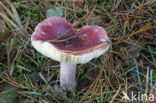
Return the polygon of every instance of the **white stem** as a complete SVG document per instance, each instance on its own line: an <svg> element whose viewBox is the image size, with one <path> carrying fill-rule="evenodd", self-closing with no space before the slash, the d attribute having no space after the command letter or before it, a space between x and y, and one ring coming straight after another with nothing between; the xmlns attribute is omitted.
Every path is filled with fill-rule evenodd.
<svg viewBox="0 0 156 103"><path fill-rule="evenodd" d="M75 84L75 78L76 68L76 64L67 63L65 62L61 62L60 65L60 84L63 89L65 89L70 90L74 88Z"/></svg>

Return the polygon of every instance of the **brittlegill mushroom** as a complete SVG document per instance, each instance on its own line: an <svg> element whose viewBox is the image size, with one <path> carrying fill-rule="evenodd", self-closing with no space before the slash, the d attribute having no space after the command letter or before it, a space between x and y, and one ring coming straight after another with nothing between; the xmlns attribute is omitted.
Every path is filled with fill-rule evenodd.
<svg viewBox="0 0 156 103"><path fill-rule="evenodd" d="M88 62L94 58L96 58L100 56L106 52L109 48L111 44L110 40L104 28L95 25L91 26L84 26L83 28L79 29L74 29L71 24L66 21L66 19L58 16L53 16L47 19L46 19L37 25L31 37L31 42L33 46L37 51L46 56L60 62L60 86L64 89L69 90L73 89L75 85L76 71L76 65L79 64L83 64Z"/></svg>

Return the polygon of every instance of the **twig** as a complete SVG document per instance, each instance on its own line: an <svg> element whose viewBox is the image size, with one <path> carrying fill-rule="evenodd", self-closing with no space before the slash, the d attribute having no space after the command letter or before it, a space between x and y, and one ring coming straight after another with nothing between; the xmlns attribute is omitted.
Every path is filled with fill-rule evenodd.
<svg viewBox="0 0 156 103"><path fill-rule="evenodd" d="M121 87L121 85L120 85L117 91L110 102L110 103L114 103L115 98L116 98L120 91Z"/></svg>

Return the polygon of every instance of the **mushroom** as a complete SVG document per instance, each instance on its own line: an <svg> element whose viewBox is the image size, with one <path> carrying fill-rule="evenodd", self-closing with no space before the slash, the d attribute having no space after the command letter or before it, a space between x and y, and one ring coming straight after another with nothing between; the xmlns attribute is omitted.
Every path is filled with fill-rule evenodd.
<svg viewBox="0 0 156 103"><path fill-rule="evenodd" d="M79 64L83 64L88 62L94 58L96 58L100 56L106 52L109 48L111 44L106 32L103 27L92 25L94 26L84 26L83 28L79 29L74 29L71 24L67 22L64 18L56 16L54 16L47 19L46 19L37 25L31 37L31 41L32 45L37 51L46 56L60 62L60 84L63 89L67 89L68 90L73 89L75 85L75 81L76 65Z"/></svg>

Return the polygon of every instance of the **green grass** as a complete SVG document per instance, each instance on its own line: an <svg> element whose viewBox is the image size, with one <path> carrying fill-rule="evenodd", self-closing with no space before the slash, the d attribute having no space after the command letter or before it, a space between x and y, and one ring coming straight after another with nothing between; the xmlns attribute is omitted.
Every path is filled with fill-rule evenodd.
<svg viewBox="0 0 156 103"><path fill-rule="evenodd" d="M38 12L36 10L27 8L25 8L20 11L21 13L20 19L23 20L27 18L29 15L31 19L31 20L35 22L39 22L40 19L39 16Z"/></svg>

